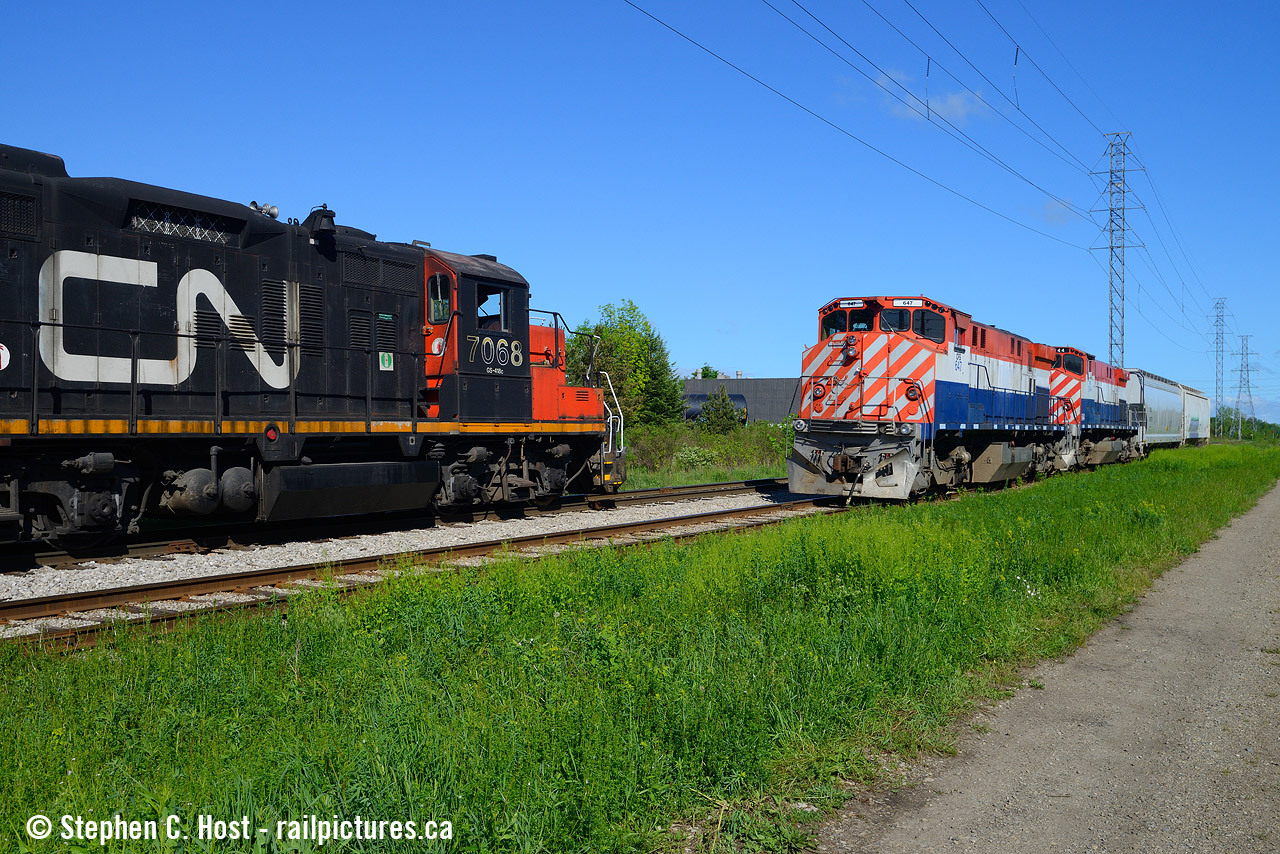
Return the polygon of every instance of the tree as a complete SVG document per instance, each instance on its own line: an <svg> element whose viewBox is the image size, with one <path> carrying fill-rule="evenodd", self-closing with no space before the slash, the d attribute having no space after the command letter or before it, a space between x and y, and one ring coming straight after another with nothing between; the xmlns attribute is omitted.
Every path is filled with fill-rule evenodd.
<svg viewBox="0 0 1280 854"><path fill-rule="evenodd" d="M705 364L698 372L698 378L705 379L716 379L719 375L719 371L708 364Z"/></svg>
<svg viewBox="0 0 1280 854"><path fill-rule="evenodd" d="M668 349L660 334L652 330L646 341L646 367L647 379L639 415L640 424L661 424L681 420L684 410L683 383L676 374Z"/></svg>
<svg viewBox="0 0 1280 854"><path fill-rule="evenodd" d="M665 423L678 418L683 411L682 388L676 376L666 344L636 305L629 299L619 305L607 304L600 307L600 319L594 322L583 321L567 344L567 373L570 384L589 384L603 372L609 375L624 415L630 423ZM594 336L600 339L594 354L594 375L587 375L592 366L592 349L595 345Z"/></svg>
<svg viewBox="0 0 1280 854"><path fill-rule="evenodd" d="M718 434L726 434L737 428L740 423L738 411L729 396L725 386L721 384L717 390L709 396L703 405L699 420L708 431Z"/></svg>
<svg viewBox="0 0 1280 854"><path fill-rule="evenodd" d="M1217 415L1212 418L1212 431L1214 436L1224 436L1228 438L1235 438L1238 429L1241 437L1246 440L1269 439L1280 438L1280 425L1253 418L1242 417L1242 413L1234 407L1221 406Z"/></svg>

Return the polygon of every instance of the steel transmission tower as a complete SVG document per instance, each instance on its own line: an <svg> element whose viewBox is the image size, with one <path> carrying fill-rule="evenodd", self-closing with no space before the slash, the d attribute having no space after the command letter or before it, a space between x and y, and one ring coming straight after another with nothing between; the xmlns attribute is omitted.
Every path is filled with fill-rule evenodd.
<svg viewBox="0 0 1280 854"><path fill-rule="evenodd" d="M1216 298L1215 303L1215 395L1214 402L1217 412L1218 432L1219 436L1225 435L1225 430L1221 422L1221 411L1224 391L1223 376L1224 334L1224 320L1225 298Z"/></svg>
<svg viewBox="0 0 1280 854"><path fill-rule="evenodd" d="M1126 161L1128 132L1108 133L1110 166L1108 187L1109 203L1109 221L1108 226L1110 249L1109 272L1109 362L1120 368L1125 366L1124 342L1125 290L1124 263L1127 233L1125 217L1129 191L1126 182Z"/></svg>
<svg viewBox="0 0 1280 854"><path fill-rule="evenodd" d="M1241 335L1242 346L1241 355L1241 366L1238 372L1237 397L1237 439L1242 438L1242 427L1245 407L1248 406L1250 422L1254 419L1253 404L1251 390L1251 366L1249 360L1249 341L1250 335Z"/></svg>

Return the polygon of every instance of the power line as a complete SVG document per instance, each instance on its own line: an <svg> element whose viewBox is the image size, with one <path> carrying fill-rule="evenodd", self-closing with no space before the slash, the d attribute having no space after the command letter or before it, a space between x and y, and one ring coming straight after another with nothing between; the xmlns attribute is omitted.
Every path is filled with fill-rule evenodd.
<svg viewBox="0 0 1280 854"><path fill-rule="evenodd" d="M816 119L875 153L917 176L955 196L1008 222L1067 246L1087 251L1084 247L1035 228L1006 215L948 186L887 153L775 88L641 7L630 0L621 0L625 3L679 37Z"/></svg>
<svg viewBox="0 0 1280 854"><path fill-rule="evenodd" d="M1144 161L1138 154L1134 152L1134 157L1143 168L1144 175L1152 189L1154 198L1186 263L1189 270L1206 297L1212 299L1211 294L1202 281L1194 263L1190 257L1180 235L1169 214L1167 208L1151 174Z"/></svg>
<svg viewBox="0 0 1280 854"><path fill-rule="evenodd" d="M1048 33L1039 23L1037 19L1033 16L1021 0L1017 0L1020 6L1030 19L1071 69L1104 109L1108 112L1119 126L1124 124L1109 107L1075 67L1065 53L1061 50Z"/></svg>
<svg viewBox="0 0 1280 854"><path fill-rule="evenodd" d="M1081 161L1056 139L1022 110L1015 100L1010 98L1003 90L992 81L957 47L922 13L908 0L904 0L906 4L919 17L967 64L989 85L1020 113L1025 116L1030 123L1052 140L1070 156L1083 166L1083 161ZM861 0L864 4L876 11L867 0Z"/></svg>
<svg viewBox="0 0 1280 854"><path fill-rule="evenodd" d="M980 93L968 85L912 39L866 0L862 0L865 6L920 53L930 65L935 65L970 94L978 101L1003 119L1022 134L1070 167L1089 175L1089 168L1059 141L1024 114L1027 119L1047 136L1074 161L1075 165L1023 127L998 108L985 99ZM800 6L808 14L813 17L807 8Z"/></svg>
<svg viewBox="0 0 1280 854"><path fill-rule="evenodd" d="M927 101L921 99L884 70L796 0L791 1L860 58L878 72L884 80L889 80L917 103L919 107L909 103L867 72L850 61L768 0L760 1L842 62L854 70L916 114L989 161L1021 180L1086 221L1093 222L1084 210L1044 188L996 155L944 116L931 112ZM934 114L948 127L935 124L932 119Z"/></svg>
<svg viewBox="0 0 1280 854"><path fill-rule="evenodd" d="M1097 124L1093 122L1049 76L1020 45L980 0L974 0L977 4L1021 52L1064 99L1100 134L1106 135Z"/></svg>

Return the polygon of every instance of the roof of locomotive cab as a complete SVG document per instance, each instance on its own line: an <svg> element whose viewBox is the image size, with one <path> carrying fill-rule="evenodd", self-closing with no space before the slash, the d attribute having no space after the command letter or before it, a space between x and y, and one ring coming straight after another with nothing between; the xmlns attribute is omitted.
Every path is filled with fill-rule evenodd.
<svg viewBox="0 0 1280 854"><path fill-rule="evenodd" d="M896 295L845 297L840 297L830 301L819 309L820 314L840 307L849 308L856 308L860 306L841 306L841 302L857 300L864 302L875 302L883 307L893 307L893 301L907 299L924 301L924 306L942 312L951 312L968 318L968 313L953 308L923 295L907 295L900 294Z"/></svg>
<svg viewBox="0 0 1280 854"><path fill-rule="evenodd" d="M512 268L495 260L490 260L493 256L467 255L443 251L427 247L424 252L439 258L458 274L481 278L494 279L521 284L528 287L529 283L522 275Z"/></svg>

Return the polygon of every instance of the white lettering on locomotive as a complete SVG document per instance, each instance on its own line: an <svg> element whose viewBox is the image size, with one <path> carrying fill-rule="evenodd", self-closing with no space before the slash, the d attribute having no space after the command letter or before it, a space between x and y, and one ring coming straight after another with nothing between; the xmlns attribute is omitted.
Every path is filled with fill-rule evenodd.
<svg viewBox="0 0 1280 854"><path fill-rule="evenodd" d="M154 262L59 249L42 264L39 277L40 358L58 378L71 381L131 383L132 368L130 358L71 353L65 351L63 301L65 280L74 278L158 288L158 265ZM205 269L192 269L180 280L175 297L179 331L176 356L173 360L137 359L137 382L146 385L176 385L190 378L196 364L195 317L197 297L204 296L229 330L232 316L244 316L216 275ZM274 388L287 388L290 382L288 356L283 354L281 364L275 362L254 334L237 329L234 333L237 344L267 384ZM291 287L286 297L286 328L297 330L296 301Z"/></svg>

